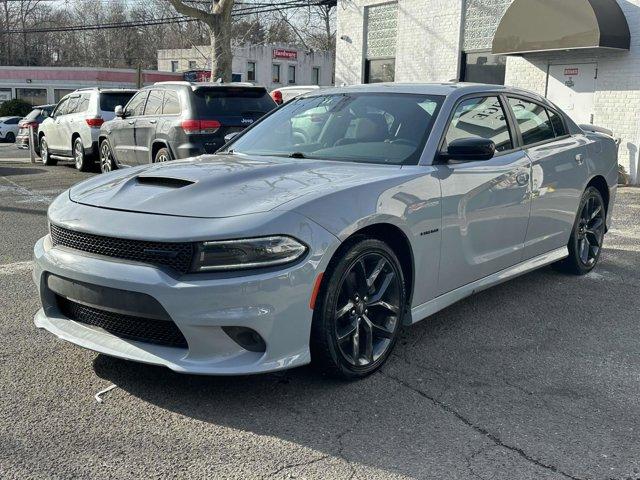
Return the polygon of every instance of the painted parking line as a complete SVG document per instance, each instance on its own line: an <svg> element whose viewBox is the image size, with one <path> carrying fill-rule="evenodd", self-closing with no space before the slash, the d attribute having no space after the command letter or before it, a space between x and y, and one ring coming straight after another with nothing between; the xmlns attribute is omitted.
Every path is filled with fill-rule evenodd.
<svg viewBox="0 0 640 480"><path fill-rule="evenodd" d="M21 273L29 271L33 268L33 261L23 261L21 262L17 262L0 265L0 276L12 275Z"/></svg>
<svg viewBox="0 0 640 480"><path fill-rule="evenodd" d="M19 201L19 203L43 203L50 204L54 197L49 196L39 193L32 191L25 187L4 176L0 176L0 178L11 185L7 187L0 186L0 192L4 191L8 191L22 196L23 200Z"/></svg>

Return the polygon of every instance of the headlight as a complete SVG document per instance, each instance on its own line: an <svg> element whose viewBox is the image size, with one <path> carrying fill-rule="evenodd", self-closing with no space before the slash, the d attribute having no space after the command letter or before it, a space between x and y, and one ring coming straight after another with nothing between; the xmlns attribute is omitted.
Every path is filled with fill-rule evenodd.
<svg viewBox="0 0 640 480"><path fill-rule="evenodd" d="M295 261L306 253L307 247L293 238L285 236L271 236L266 237L236 240L202 242L198 246L192 270L196 272L211 271L221 271L267 267L281 265Z"/></svg>

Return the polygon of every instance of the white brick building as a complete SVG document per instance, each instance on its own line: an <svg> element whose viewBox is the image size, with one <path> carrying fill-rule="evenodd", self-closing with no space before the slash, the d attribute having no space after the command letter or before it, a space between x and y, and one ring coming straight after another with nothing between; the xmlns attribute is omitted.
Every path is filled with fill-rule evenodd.
<svg viewBox="0 0 640 480"><path fill-rule="evenodd" d="M320 85L324 86L333 85L334 59L334 52L322 51L315 51L309 52L299 48L280 44L241 46L233 47L232 69L234 81L247 81L262 85L270 90L280 87L292 85ZM158 50L158 70L169 72L185 72L195 70L205 70L210 68L210 46L198 46L190 49L172 49Z"/></svg>
<svg viewBox="0 0 640 480"><path fill-rule="evenodd" d="M639 147L640 143L640 0L396 0L339 0L335 81L337 85L385 81L410 82L435 82L459 80L501 83L526 88L546 96L559 105L579 123L591 123L610 129L620 141L620 162L630 174L633 183L640 183ZM537 44L529 42L530 37L537 37Z"/></svg>

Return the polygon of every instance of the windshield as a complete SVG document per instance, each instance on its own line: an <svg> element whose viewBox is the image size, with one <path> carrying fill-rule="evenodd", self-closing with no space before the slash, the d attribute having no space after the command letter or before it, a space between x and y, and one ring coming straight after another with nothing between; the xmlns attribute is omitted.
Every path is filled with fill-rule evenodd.
<svg viewBox="0 0 640 480"><path fill-rule="evenodd" d="M229 148L235 153L258 155L269 155L360 162L396 164L417 164L441 104L443 97L427 95L384 93L341 93L315 96L294 100L266 118L231 144Z"/></svg>
<svg viewBox="0 0 640 480"><path fill-rule="evenodd" d="M123 106L127 104L127 103L136 92L134 91L129 91L125 92L101 92L100 99L100 108L102 111L115 112L115 107L119 105Z"/></svg>

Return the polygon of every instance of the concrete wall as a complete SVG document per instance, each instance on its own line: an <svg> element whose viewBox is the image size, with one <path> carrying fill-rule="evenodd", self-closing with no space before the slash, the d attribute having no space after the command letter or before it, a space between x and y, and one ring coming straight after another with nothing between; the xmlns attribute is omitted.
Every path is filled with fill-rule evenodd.
<svg viewBox="0 0 640 480"><path fill-rule="evenodd" d="M320 67L320 85L333 85L333 69L334 53L325 51L307 52L302 49L285 45L273 44L271 45L233 47L232 69L234 74L241 74L241 81L247 81L247 62L256 62L256 84L264 85L270 90L276 88L290 85L288 75L288 65L294 65L296 69L295 85L311 85L312 67ZM189 49L158 50L158 69L162 71L171 71L171 61L178 61L178 71L186 71L194 68L199 69L210 68L209 55L210 46L200 46ZM297 60L273 59L273 48L297 51ZM279 64L281 82L275 84L272 80L272 64ZM191 67L189 62L194 62L196 67Z"/></svg>
<svg viewBox="0 0 640 480"><path fill-rule="evenodd" d="M399 0L398 5L398 29L395 80L399 82L434 82L447 81L457 78L462 14L462 0ZM364 72L365 15L365 7L391 2L378 0L342 0L338 2L336 68L336 85L362 84Z"/></svg>

